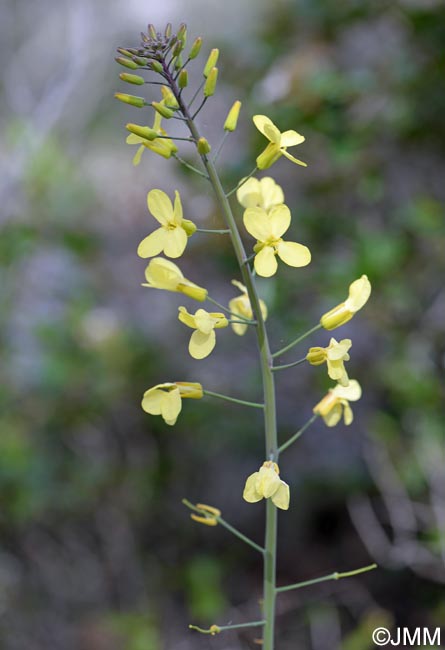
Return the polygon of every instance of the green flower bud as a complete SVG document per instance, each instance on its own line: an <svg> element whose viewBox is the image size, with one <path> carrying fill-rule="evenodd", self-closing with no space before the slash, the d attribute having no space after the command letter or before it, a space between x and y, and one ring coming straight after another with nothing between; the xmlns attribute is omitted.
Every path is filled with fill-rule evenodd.
<svg viewBox="0 0 445 650"><path fill-rule="evenodd" d="M145 98L122 93L115 93L114 97L118 99L118 100L136 107L142 108L146 105Z"/></svg>
<svg viewBox="0 0 445 650"><path fill-rule="evenodd" d="M152 61L150 64L151 69L156 72L159 73L163 73L163 68L162 64L158 61Z"/></svg>
<svg viewBox="0 0 445 650"><path fill-rule="evenodd" d="M183 49L185 47L187 34L187 27L185 23L181 23L181 24L178 30L177 35L178 41L182 42Z"/></svg>
<svg viewBox="0 0 445 650"><path fill-rule="evenodd" d="M190 220L186 219L184 219L183 218L181 226L185 231L188 237L192 236L195 233L197 229L196 225Z"/></svg>
<svg viewBox="0 0 445 650"><path fill-rule="evenodd" d="M145 82L144 78L138 75L136 75L125 73L121 73L119 76L121 80L122 80L128 83L136 85L143 85Z"/></svg>
<svg viewBox="0 0 445 650"><path fill-rule="evenodd" d="M152 102L151 104L154 109L162 116L167 119L169 119L174 116L174 111L169 108L168 108L163 104L159 102Z"/></svg>
<svg viewBox="0 0 445 650"><path fill-rule="evenodd" d="M138 69L139 66L133 61L129 59L127 59L123 57L115 57L115 61L121 65L130 69L134 70Z"/></svg>
<svg viewBox="0 0 445 650"><path fill-rule="evenodd" d="M211 147L207 140L203 137L200 137L197 144L197 149L199 154L204 155L208 154L211 150Z"/></svg>
<svg viewBox="0 0 445 650"><path fill-rule="evenodd" d="M117 48L117 50L118 52L126 57L132 57L132 53L128 50L123 48Z"/></svg>
<svg viewBox="0 0 445 650"><path fill-rule="evenodd" d="M201 37L197 37L193 43L189 53L188 58L191 60L197 57L201 49L202 43L202 39Z"/></svg>
<svg viewBox="0 0 445 650"><path fill-rule="evenodd" d="M149 127L145 126L141 126L133 123L126 124L126 129L132 133L144 139L152 141L158 137L158 133L153 129Z"/></svg>
<svg viewBox="0 0 445 650"><path fill-rule="evenodd" d="M242 104L239 100L235 101L228 114L226 120L224 124L224 130L232 132L236 130L240 109Z"/></svg>
<svg viewBox="0 0 445 650"><path fill-rule="evenodd" d="M151 38L156 41L158 37L156 30L153 24L148 24L148 31Z"/></svg>
<svg viewBox="0 0 445 650"><path fill-rule="evenodd" d="M181 53L180 55L179 53L175 60L174 66L177 70L181 68L183 64Z"/></svg>
<svg viewBox="0 0 445 650"><path fill-rule="evenodd" d="M146 66L148 63L149 61L150 60L144 57L134 56L132 58L134 62L135 62L140 66Z"/></svg>
<svg viewBox="0 0 445 650"><path fill-rule="evenodd" d="M204 96L209 97L213 95L215 91L218 75L218 68L213 67L210 72L206 80L204 87Z"/></svg>
<svg viewBox="0 0 445 650"><path fill-rule="evenodd" d="M185 88L188 84L188 73L186 69L183 69L180 73L178 77L178 85L180 89Z"/></svg>
<svg viewBox="0 0 445 650"><path fill-rule="evenodd" d="M209 74L213 67L215 67L219 57L219 50L216 48L211 51L203 71L203 75L207 78Z"/></svg>
<svg viewBox="0 0 445 650"><path fill-rule="evenodd" d="M168 39L171 37L172 31L172 25L171 23L167 23L164 34L166 39Z"/></svg>

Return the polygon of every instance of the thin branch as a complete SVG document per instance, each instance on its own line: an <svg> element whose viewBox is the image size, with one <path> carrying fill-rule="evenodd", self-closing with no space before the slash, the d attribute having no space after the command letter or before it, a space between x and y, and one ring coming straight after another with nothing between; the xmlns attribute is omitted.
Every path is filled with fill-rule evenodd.
<svg viewBox="0 0 445 650"><path fill-rule="evenodd" d="M277 588L275 592L280 593L301 588L323 582L334 580L338 580L344 578L352 577L375 569L377 568L377 564L374 564L355 570L341 573L337 572L318 578Z"/></svg>
<svg viewBox="0 0 445 650"><path fill-rule="evenodd" d="M215 397L221 399L250 407L263 409L265 404L247 401L235 398L206 390L203 390L203 393L208 396Z"/></svg>
<svg viewBox="0 0 445 650"><path fill-rule="evenodd" d="M255 168L250 172L248 176L244 177L234 188L227 193L226 194L227 199L229 197L235 192L250 178L255 174L258 168L255 165Z"/></svg>
<svg viewBox="0 0 445 650"><path fill-rule="evenodd" d="M318 414L314 414L296 433L278 448L278 453L281 453L297 440L318 417Z"/></svg>
<svg viewBox="0 0 445 650"><path fill-rule="evenodd" d="M305 357L301 359L287 364L275 366L274 366L270 369L275 372L275 371L287 369L301 364L307 361L306 357Z"/></svg>
<svg viewBox="0 0 445 650"><path fill-rule="evenodd" d="M314 327L306 332L286 346L271 355L273 359L274 358L283 354L299 343L301 341L308 337L309 335L322 328L322 325L319 323Z"/></svg>

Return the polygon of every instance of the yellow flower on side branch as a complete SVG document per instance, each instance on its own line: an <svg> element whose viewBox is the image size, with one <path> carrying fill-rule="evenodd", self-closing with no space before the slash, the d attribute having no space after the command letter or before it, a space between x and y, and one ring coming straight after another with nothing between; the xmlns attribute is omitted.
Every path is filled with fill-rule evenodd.
<svg viewBox="0 0 445 650"><path fill-rule="evenodd" d="M345 387L339 384L329 391L325 397L314 407L313 412L322 416L327 426L332 427L338 423L343 415L344 421L346 425L350 425L353 420L353 413L348 401L356 401L360 399L362 392L360 385L356 380L350 380L348 386Z"/></svg>
<svg viewBox="0 0 445 650"><path fill-rule="evenodd" d="M321 325L327 330L331 330L344 324L350 320L356 312L360 310L367 302L371 293L371 285L366 275L362 275L359 279L355 280L349 287L349 294L347 299L323 315L320 320Z"/></svg>
<svg viewBox="0 0 445 650"><path fill-rule="evenodd" d="M241 290L241 295L234 298L229 301L229 309L232 313L240 316L243 318L251 320L254 316L246 287L240 282L236 280L232 280L232 284ZM236 334L240 336L244 335L249 325L241 323L231 323L231 327ZM267 318L268 312L267 307L264 301L260 299L260 307L264 322Z"/></svg>
<svg viewBox="0 0 445 650"><path fill-rule="evenodd" d="M350 359L348 352L352 345L351 339L344 339L338 342L332 337L327 348L319 347L311 347L306 357L307 361L312 365L320 365L327 362L328 374L331 379L336 380L343 386L349 385L349 379L346 370L344 366L344 362Z"/></svg>
<svg viewBox="0 0 445 650"><path fill-rule="evenodd" d="M154 217L162 226L143 239L138 248L138 255L143 258L153 257L162 252L167 256L173 258L180 257L186 248L188 237L192 235L196 230L196 226L192 221L183 219L183 211L179 192L175 190L175 195L174 208L169 197L162 191L158 189L154 189L147 193L147 205L149 210Z"/></svg>
<svg viewBox="0 0 445 650"><path fill-rule="evenodd" d="M185 278L177 265L170 261L160 257L156 257L151 260L145 271L145 275L147 282L142 285L150 288L161 289L185 294L189 297L201 302L205 301L207 297L207 290L197 285Z"/></svg>
<svg viewBox="0 0 445 650"><path fill-rule="evenodd" d="M291 221L291 214L289 209L285 204L272 207L268 213L263 208L247 208L244 213L243 221L247 231L258 240L254 248L255 254L254 267L259 276L269 277L275 274L278 266L276 259L277 254L283 262L293 267L303 267L311 262L311 253L307 247L295 242L283 241L282 236L289 228Z"/></svg>
<svg viewBox="0 0 445 650"><path fill-rule="evenodd" d="M199 399L203 397L203 390L200 383L188 382L166 382L155 386L147 390L144 394L142 402L142 407L144 411L152 415L161 415L168 425L174 425L182 408L182 399L186 398Z"/></svg>
<svg viewBox="0 0 445 650"><path fill-rule="evenodd" d="M287 147L295 146L305 141L305 137L293 130L288 130L282 133L267 116L261 115L254 115L253 120L256 127L269 141L269 143L263 152L256 158L256 164L259 169L267 169L272 165L283 155L288 159L297 164L306 167L307 164L297 159L287 152Z"/></svg>
<svg viewBox="0 0 445 650"><path fill-rule="evenodd" d="M140 145L133 159L133 165L139 165L144 149L148 149L161 156L167 159L177 152L178 148L172 140L166 137L149 140L143 138L131 132L126 139L126 143L131 145L138 144ZM166 132L161 126L162 117L159 113L155 111L153 126L151 127L158 135L167 136ZM160 103L164 103L163 99Z"/></svg>
<svg viewBox="0 0 445 650"><path fill-rule="evenodd" d="M269 177L265 177L259 180L255 178L251 178L244 182L239 188L236 193L238 202L245 208L259 207L267 211L273 207L284 203L284 194L282 188L277 184L273 178Z"/></svg>
<svg viewBox="0 0 445 650"><path fill-rule="evenodd" d="M195 507L201 511L202 511L202 515L200 515L193 513L190 516L193 520L199 523L209 526L216 526L218 523L217 517L221 516L221 511L215 507L204 504L198 503Z"/></svg>
<svg viewBox="0 0 445 650"><path fill-rule="evenodd" d="M191 356L196 359L202 359L208 356L212 351L216 344L215 328L220 328L227 327L229 323L223 313L213 312L208 312L203 309L198 309L194 315L190 314L184 306L179 306L179 320L189 327L196 330L191 337L188 350Z"/></svg>
<svg viewBox="0 0 445 650"><path fill-rule="evenodd" d="M248 477L244 488L243 497L247 502L252 503L257 502L264 498L271 498L275 506L286 511L289 508L290 494L288 485L279 478L279 468L277 464L271 461L265 461L259 471L254 473Z"/></svg>

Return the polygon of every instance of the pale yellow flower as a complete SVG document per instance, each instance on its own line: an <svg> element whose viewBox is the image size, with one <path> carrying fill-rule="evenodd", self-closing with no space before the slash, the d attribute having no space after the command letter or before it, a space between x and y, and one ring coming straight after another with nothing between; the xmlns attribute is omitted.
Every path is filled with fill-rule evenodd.
<svg viewBox="0 0 445 650"><path fill-rule="evenodd" d="M253 118L254 123L257 128L270 142L262 153L256 158L256 164L259 169L267 169L279 159L283 155L290 160L295 163L302 166L307 166L305 163L295 158L287 152L287 147L295 146L304 142L305 137L293 130L289 130L284 132L280 132L273 122L266 116L262 115L255 115Z"/></svg>
<svg viewBox="0 0 445 650"><path fill-rule="evenodd" d="M327 330L331 330L344 324L350 320L356 312L360 310L367 302L371 293L371 285L366 275L362 275L359 279L355 280L349 287L349 294L347 300L341 303L322 316L320 320L321 325Z"/></svg>
<svg viewBox="0 0 445 650"><path fill-rule="evenodd" d="M320 365L327 361L328 374L330 378L339 382L343 386L347 386L350 382L344 364L345 361L349 361L350 357L347 351L351 348L352 344L351 339L344 339L338 342L332 337L327 348L317 347L311 347L306 357L307 361L312 365Z"/></svg>
<svg viewBox="0 0 445 650"><path fill-rule="evenodd" d="M253 319L253 313L247 291L246 287L241 283L235 280L232 280L232 284L238 288L239 288L242 294L230 300L229 305L229 310L235 314L250 320ZM231 323L231 327L236 334L240 336L244 335L248 327L248 324L238 323ZM265 321L267 318L267 307L264 301L260 299L260 307L263 318Z"/></svg>
<svg viewBox="0 0 445 650"><path fill-rule="evenodd" d="M133 165L138 166L140 163L141 157L145 148L150 150L159 155L165 158L169 158L179 150L172 140L168 138L156 138L152 140L147 140L135 134L131 133L126 137L126 143L132 145L137 144L141 145L138 149L133 159ZM167 134L165 130L161 127L161 115L155 111L153 126L151 128L159 135L166 136ZM164 103L163 99L160 103Z"/></svg>
<svg viewBox="0 0 445 650"><path fill-rule="evenodd" d="M290 498L289 487L286 483L279 478L279 469L277 464L271 461L265 461L259 471L254 473L248 477L244 488L243 497L247 502L252 503L259 501L264 498L271 498L275 506L286 511L289 507L289 502Z"/></svg>
<svg viewBox="0 0 445 650"><path fill-rule="evenodd" d="M156 257L151 260L145 271L145 275L147 282L142 285L147 287L182 293L194 299L202 302L206 300L207 296L207 290L197 285L185 278L177 265L170 261L160 257Z"/></svg>
<svg viewBox="0 0 445 650"><path fill-rule="evenodd" d="M138 255L143 258L153 257L162 252L167 256L173 258L180 257L186 248L188 237L196 231L196 227L192 221L183 219L183 211L179 192L175 190L175 195L174 208L169 197L162 191L158 189L153 189L147 195L147 204L149 211L162 226L143 239L138 248Z"/></svg>
<svg viewBox="0 0 445 650"><path fill-rule="evenodd" d="M349 380L349 384L345 387L339 384L329 391L325 397L314 407L313 412L322 416L327 426L332 427L336 425L340 420L343 414L344 421L346 425L350 425L353 420L353 413L348 401L356 401L360 399L362 392L360 385L356 380Z"/></svg>
<svg viewBox="0 0 445 650"><path fill-rule="evenodd" d="M147 390L144 394L142 402L142 407L145 412L154 415L161 415L168 425L174 425L181 410L183 398L199 399L203 397L203 390L201 384L192 382L167 382L155 386Z"/></svg>
<svg viewBox="0 0 445 650"><path fill-rule="evenodd" d="M221 511L215 507L204 504L199 503L195 505L201 512L202 510L202 515L198 515L193 513L189 516L195 521L201 523L208 526L215 526L219 523L217 518L221 516Z"/></svg>
<svg viewBox="0 0 445 650"><path fill-rule="evenodd" d="M191 356L196 359L202 359L208 356L212 351L216 344L215 328L220 328L227 327L229 323L224 314L216 312L208 312L203 309L198 309L194 315L190 314L184 306L179 306L179 320L190 328L195 329L191 337L188 350Z"/></svg>
<svg viewBox="0 0 445 650"><path fill-rule="evenodd" d="M273 207L284 203L284 194L282 188L277 184L273 178L269 177L265 177L259 180L255 178L251 178L243 183L236 193L238 202L245 208L260 207L267 211Z"/></svg>
<svg viewBox="0 0 445 650"><path fill-rule="evenodd" d="M259 276L269 277L275 274L277 267L276 254L285 263L294 267L303 267L311 262L311 253L307 247L295 242L283 241L282 236L289 228L291 221L291 214L287 205L281 204L270 209L268 213L263 208L247 208L244 213L243 221L247 231L258 240L254 248L256 254L254 262L255 269Z"/></svg>

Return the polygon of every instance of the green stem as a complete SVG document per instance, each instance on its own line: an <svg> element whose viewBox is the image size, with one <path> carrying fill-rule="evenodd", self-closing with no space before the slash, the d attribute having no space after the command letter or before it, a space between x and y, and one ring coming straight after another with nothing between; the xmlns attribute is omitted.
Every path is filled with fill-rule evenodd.
<svg viewBox="0 0 445 650"><path fill-rule="evenodd" d="M230 318L229 323L237 323L245 325L253 325L253 326L257 325L257 322L253 320L248 321L244 320L239 320L231 319Z"/></svg>
<svg viewBox="0 0 445 650"><path fill-rule="evenodd" d="M209 229L197 228L196 231L197 232L213 234L229 234L231 230L225 229ZM207 175L204 177L208 178Z"/></svg>
<svg viewBox="0 0 445 650"><path fill-rule="evenodd" d="M345 578L351 577L357 575L373 570L377 568L377 564L373 564L353 571L345 572L341 573L337 572L318 578L277 588L275 592L280 593L301 588L323 582Z"/></svg>
<svg viewBox="0 0 445 650"><path fill-rule="evenodd" d="M323 327L320 323L314 327L303 334L289 344L283 348L272 354L273 358L280 356L289 350L307 337L311 334Z"/></svg>
<svg viewBox="0 0 445 650"><path fill-rule="evenodd" d="M252 402L239 399L231 397L221 394L217 393L207 390L202 390L205 395L221 399L239 404L255 408L259 408L263 409L265 404L260 403Z"/></svg>
<svg viewBox="0 0 445 650"><path fill-rule="evenodd" d="M199 170L192 165L186 162L186 161L176 154L173 154L173 157L184 166L207 180L209 180L207 174Z"/></svg>
<svg viewBox="0 0 445 650"><path fill-rule="evenodd" d="M295 434L279 447L278 451L280 454L296 441L306 430L317 418L319 414L314 414Z"/></svg>
<svg viewBox="0 0 445 650"><path fill-rule="evenodd" d="M189 625L189 629L194 630L203 634L208 634L213 635L217 634L222 631L236 629L252 627L264 626L267 621L262 620L258 621L255 621L238 624L222 626L217 625L212 628L204 629L194 625Z"/></svg>
<svg viewBox="0 0 445 650"><path fill-rule="evenodd" d="M200 92L203 89L206 79L204 79L199 86L195 92L191 100L188 105L188 110L189 110Z"/></svg>
<svg viewBox="0 0 445 650"><path fill-rule="evenodd" d="M289 368L294 367L303 363L306 361L306 357L303 358L297 361L295 361L291 363L281 365L273 366L272 371L284 370Z"/></svg>
<svg viewBox="0 0 445 650"><path fill-rule="evenodd" d="M244 177L234 188L224 195L227 197L229 197L235 192L250 178L255 174L258 169L256 166L246 177Z"/></svg>
<svg viewBox="0 0 445 650"><path fill-rule="evenodd" d="M216 152L214 156L213 157L213 163L215 164L222 150L228 136L230 132L229 131L225 131L223 137L222 137Z"/></svg>
<svg viewBox="0 0 445 650"><path fill-rule="evenodd" d="M254 542L254 541L247 537L227 522L221 517L216 517L217 521L224 527L234 535L244 542L252 547L256 550L263 554L265 553L265 549Z"/></svg>
<svg viewBox="0 0 445 650"><path fill-rule="evenodd" d="M223 311L230 315L242 320L245 324L249 324L252 323L251 319L244 318L243 316L234 312L233 312L209 296L207 294L207 299L210 303L211 302L221 309Z"/></svg>

